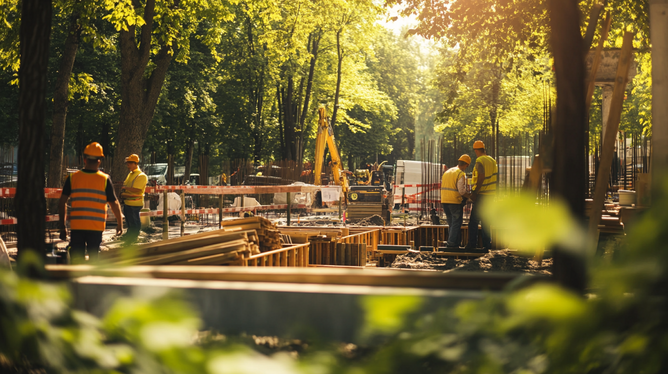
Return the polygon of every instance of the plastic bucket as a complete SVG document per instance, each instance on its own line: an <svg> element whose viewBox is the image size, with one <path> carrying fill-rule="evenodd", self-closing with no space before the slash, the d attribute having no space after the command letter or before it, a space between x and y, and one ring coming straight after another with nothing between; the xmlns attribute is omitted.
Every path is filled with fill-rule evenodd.
<svg viewBox="0 0 668 374"><path fill-rule="evenodd" d="M150 209L146 208L144 208L140 210L140 215L141 229L145 229L149 227L150 225L150 216L147 215L143 216L141 214L146 212L150 212Z"/></svg>
<svg viewBox="0 0 668 374"><path fill-rule="evenodd" d="M631 190L620 190L618 191L619 197L619 205L622 206L631 206L635 204L636 202L636 192Z"/></svg>

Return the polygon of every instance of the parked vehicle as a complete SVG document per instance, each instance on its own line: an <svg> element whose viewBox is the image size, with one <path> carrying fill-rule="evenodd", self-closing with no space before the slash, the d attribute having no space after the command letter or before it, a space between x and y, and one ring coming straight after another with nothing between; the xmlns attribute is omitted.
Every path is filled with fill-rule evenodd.
<svg viewBox="0 0 668 374"><path fill-rule="evenodd" d="M149 181L159 185L164 185L167 183L168 163L157 163L155 164L148 164L144 166L143 171L147 176ZM185 172L185 166L177 166L174 170L174 179L173 183L177 185L186 184L195 185L199 184L199 173L191 173L187 184L183 179Z"/></svg>

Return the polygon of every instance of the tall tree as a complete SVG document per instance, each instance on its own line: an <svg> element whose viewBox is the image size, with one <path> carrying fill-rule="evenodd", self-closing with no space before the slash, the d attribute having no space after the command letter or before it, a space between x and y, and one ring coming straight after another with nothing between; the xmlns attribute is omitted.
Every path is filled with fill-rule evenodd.
<svg viewBox="0 0 668 374"><path fill-rule="evenodd" d="M220 41L219 30L212 26L230 19L229 2L186 1L174 0L158 3L154 0L148 0L144 3L136 0L108 4L106 8L113 11L105 18L112 22L120 33L119 38L121 58L121 110L111 175L117 179L125 173L124 158L131 153L140 154L155 110L169 65L175 53L180 60L186 61L189 49L189 38L202 20L207 20L215 30L206 34L208 42Z"/></svg>
<svg viewBox="0 0 668 374"><path fill-rule="evenodd" d="M21 7L20 46L19 93L19 157L16 205L21 208L17 210L18 226L17 230L19 258L25 258L27 253L31 251L40 258L44 252L46 202L44 194L44 154L43 150L46 107L47 70L52 14L52 4L50 0L24 0Z"/></svg>

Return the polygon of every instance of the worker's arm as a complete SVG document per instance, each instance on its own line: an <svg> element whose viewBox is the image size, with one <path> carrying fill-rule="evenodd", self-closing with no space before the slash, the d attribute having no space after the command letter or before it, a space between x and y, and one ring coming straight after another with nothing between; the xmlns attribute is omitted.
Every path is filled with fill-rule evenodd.
<svg viewBox="0 0 668 374"><path fill-rule="evenodd" d="M474 202L483 185L485 178L485 172L484 167L481 162L477 162L475 166L477 171L477 179L475 188L472 194L471 193L471 198Z"/></svg>
<svg viewBox="0 0 668 374"><path fill-rule="evenodd" d="M109 204L115 217L116 217L117 223L116 231L116 235L119 236L123 234L123 221L119 202L117 200L113 202L109 202Z"/></svg>
<svg viewBox="0 0 668 374"><path fill-rule="evenodd" d="M59 229L60 233L59 236L61 240L67 240L67 232L65 224L66 209L66 205L69 195L61 194L58 206L59 218Z"/></svg>
<svg viewBox="0 0 668 374"><path fill-rule="evenodd" d="M107 202L110 206L115 217L117 221L116 233L117 237L123 234L123 222L120 205L115 193L113 186L113 182L109 176L105 189L105 193L107 198Z"/></svg>
<svg viewBox="0 0 668 374"><path fill-rule="evenodd" d="M140 188L126 187L122 187L122 191L121 196L123 197L127 195L126 192L135 193L142 193L143 191L144 190Z"/></svg>
<svg viewBox="0 0 668 374"><path fill-rule="evenodd" d="M458 180L456 184L457 189L461 196L465 198L469 198L470 196L466 188L466 176L462 175Z"/></svg>

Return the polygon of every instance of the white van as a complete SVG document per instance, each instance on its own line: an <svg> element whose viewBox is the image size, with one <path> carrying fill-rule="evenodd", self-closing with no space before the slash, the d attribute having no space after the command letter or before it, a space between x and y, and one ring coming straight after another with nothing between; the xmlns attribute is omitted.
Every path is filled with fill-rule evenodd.
<svg viewBox="0 0 668 374"><path fill-rule="evenodd" d="M419 202L422 197L421 192L425 191L427 187L418 187L424 183L423 178L423 173L428 170L433 177L431 183L440 183L441 178L443 171L440 164L417 161L409 160L397 160L394 173L393 200L395 208L398 208L402 202L402 194L406 195L403 201L408 204L409 213L416 213L420 211L420 204ZM440 188L436 185L431 188L437 188L440 202Z"/></svg>

